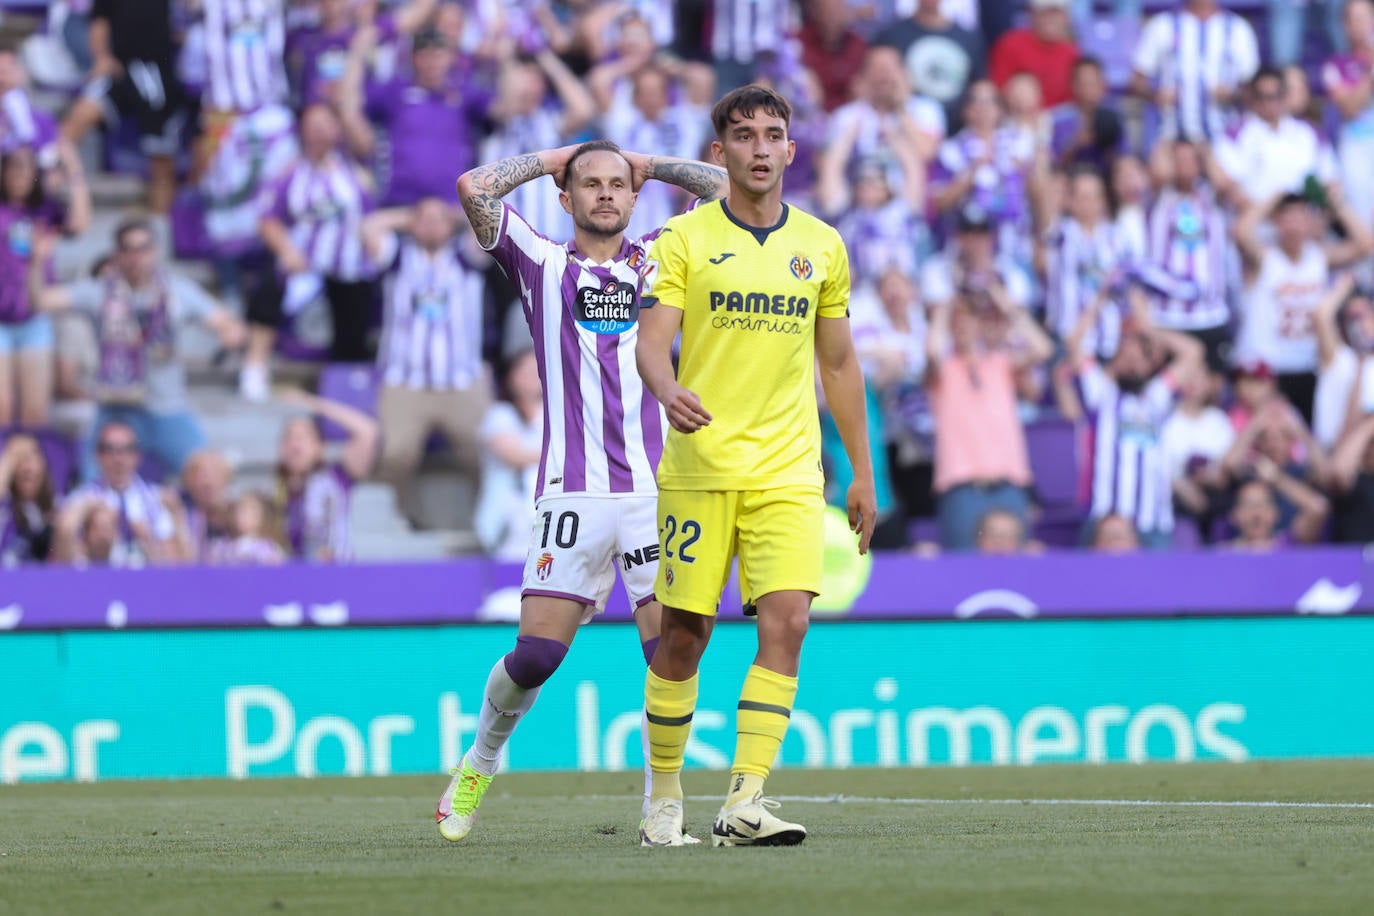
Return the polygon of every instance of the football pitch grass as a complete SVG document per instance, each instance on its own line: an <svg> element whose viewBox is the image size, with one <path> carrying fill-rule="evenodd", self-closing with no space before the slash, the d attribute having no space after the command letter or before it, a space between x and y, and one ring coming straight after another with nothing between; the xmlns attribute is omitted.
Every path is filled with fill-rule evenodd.
<svg viewBox="0 0 1374 916"><path fill-rule="evenodd" d="M449 913L479 916L587 914L865 914L1374 913L1374 761L823 771L781 770L770 780L769 791L786 800L781 814L808 825L812 834L800 848L710 849L708 833L726 777L715 772L686 774L688 829L707 840L701 847L638 849L639 774L514 774L497 777L470 839L450 846L438 836L431 814L445 777L55 784L0 787L0 914Z"/></svg>

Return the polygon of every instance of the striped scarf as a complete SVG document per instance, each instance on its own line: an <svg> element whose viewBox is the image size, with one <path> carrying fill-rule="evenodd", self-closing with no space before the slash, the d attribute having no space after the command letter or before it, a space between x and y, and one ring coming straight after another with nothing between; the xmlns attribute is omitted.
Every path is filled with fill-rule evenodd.
<svg viewBox="0 0 1374 916"><path fill-rule="evenodd" d="M168 289L165 276L160 272L155 276L149 289L140 297L116 271L105 279L105 294L95 322L99 354L95 382L97 400L103 403L139 403L143 402L149 364L168 362L173 356L175 340L168 304ZM139 297L148 303L146 308L138 308Z"/></svg>

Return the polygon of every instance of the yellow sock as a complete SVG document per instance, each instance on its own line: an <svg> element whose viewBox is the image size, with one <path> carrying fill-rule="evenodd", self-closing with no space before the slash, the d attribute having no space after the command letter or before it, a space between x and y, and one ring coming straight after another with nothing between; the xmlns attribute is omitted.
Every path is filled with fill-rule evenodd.
<svg viewBox="0 0 1374 916"><path fill-rule="evenodd" d="M732 771L727 805L749 798L762 789L763 782L769 774L787 730L798 683L797 679L755 665L750 667L744 683L737 711L737 745Z"/></svg>
<svg viewBox="0 0 1374 916"><path fill-rule="evenodd" d="M650 797L652 801L664 797L681 799L683 795L679 775L683 765L685 750L698 694L698 678L695 674L687 681L671 681L661 678L651 670L646 673L645 694L645 709L648 726L651 779Z"/></svg>

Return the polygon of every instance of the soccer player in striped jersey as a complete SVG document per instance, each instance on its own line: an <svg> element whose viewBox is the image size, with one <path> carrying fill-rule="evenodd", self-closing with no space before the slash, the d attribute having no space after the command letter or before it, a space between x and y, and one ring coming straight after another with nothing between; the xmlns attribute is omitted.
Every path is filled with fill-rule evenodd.
<svg viewBox="0 0 1374 916"><path fill-rule="evenodd" d="M640 301L648 247L659 231L634 241L624 236L640 187L650 179L676 184L701 199L716 199L725 193L725 171L702 163L626 152L607 140L510 157L462 174L457 186L476 238L520 290L522 307L531 330L545 399L543 440L536 495L536 520L525 565L520 628L514 650L496 662L489 675L476 736L439 802L436 817L442 837L455 842L466 837L510 735L565 656L579 626L604 608L619 565L626 592L634 607L646 661L656 649L661 610L654 593L658 548L656 471L667 427L662 408L642 383L634 365ZM540 236L503 198L519 186L548 174L560 187L559 201L576 226L573 239L565 244Z"/></svg>

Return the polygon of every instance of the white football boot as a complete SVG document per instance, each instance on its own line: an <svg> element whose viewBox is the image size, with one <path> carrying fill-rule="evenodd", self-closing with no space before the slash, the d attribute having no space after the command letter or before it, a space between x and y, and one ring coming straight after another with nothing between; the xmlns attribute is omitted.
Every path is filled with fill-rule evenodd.
<svg viewBox="0 0 1374 916"><path fill-rule="evenodd" d="M662 798L651 802L640 826L640 843L641 847L666 846L677 846L697 844L699 840L686 834L683 825L683 803L680 799Z"/></svg>
<svg viewBox="0 0 1374 916"><path fill-rule="evenodd" d="M801 825L784 821L774 815L771 811L780 807L780 803L773 799L763 797L761 790L750 799L721 809L716 818L712 830L712 845L717 847L726 846L787 846L800 844L807 836L806 828Z"/></svg>

